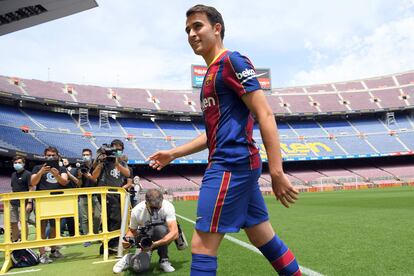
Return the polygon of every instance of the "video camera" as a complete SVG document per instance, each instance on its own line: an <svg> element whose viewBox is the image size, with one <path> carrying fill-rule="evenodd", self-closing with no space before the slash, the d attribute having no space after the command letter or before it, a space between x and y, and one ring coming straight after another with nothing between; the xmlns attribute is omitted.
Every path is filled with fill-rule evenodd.
<svg viewBox="0 0 414 276"><path fill-rule="evenodd" d="M103 161L107 163L114 163L116 160L116 155L117 149L107 144L102 144L102 145L97 151L98 155L97 160L99 161ZM101 155L105 155L105 157L101 158L99 158L103 156Z"/></svg>
<svg viewBox="0 0 414 276"><path fill-rule="evenodd" d="M152 240L154 228L156 226L165 224L165 222L159 218L158 213L154 213L156 214L152 216L151 217L150 221L147 221L144 226L138 227L137 231L138 231L139 234L135 237L134 238L130 237L124 237L124 240L130 242L131 246L136 245L137 247L145 250L151 248L153 242Z"/></svg>
<svg viewBox="0 0 414 276"><path fill-rule="evenodd" d="M76 168L78 168L82 174L88 173L90 171L90 167L83 161L79 162L76 163Z"/></svg>

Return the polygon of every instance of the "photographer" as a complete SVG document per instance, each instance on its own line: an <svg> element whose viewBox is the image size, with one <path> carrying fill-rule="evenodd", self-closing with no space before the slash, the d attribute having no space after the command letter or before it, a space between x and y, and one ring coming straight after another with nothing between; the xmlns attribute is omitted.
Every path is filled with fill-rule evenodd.
<svg viewBox="0 0 414 276"><path fill-rule="evenodd" d="M125 179L130 176L130 171L127 163L122 159L123 155L124 145L122 141L118 139L114 139L111 143L109 148L105 143L98 151L97 156L97 164L91 176L98 181L98 186L122 187L124 185ZM119 195L113 194L108 194L107 197L108 231L113 231L121 228L121 217L120 200ZM119 240L117 237L109 241L109 251L116 254ZM101 246L100 253L103 253L103 246Z"/></svg>
<svg viewBox="0 0 414 276"><path fill-rule="evenodd" d="M13 159L13 166L15 170L12 174L11 178L11 182L12 192L22 192L32 190L34 189L31 185L31 173L24 168L25 164L25 158L21 156L15 156ZM18 224L20 220L20 200L12 200L10 208L10 218L12 234L12 241L18 241L20 233L19 229ZM33 207L33 203L32 199L25 201L25 206L21 206L26 209L26 221L25 226L21 225L21 227L26 227L26 239L28 234L28 226L27 222L29 218L30 213Z"/></svg>
<svg viewBox="0 0 414 276"><path fill-rule="evenodd" d="M44 150L44 154L46 161L43 165L38 165L34 167L32 171L31 182L31 186L36 186L36 190L50 190L61 189L66 186L69 182L65 167L59 166L59 154L57 149L53 147L49 147ZM50 238L55 238L55 219L49 219L47 220L41 220L41 235L42 239L46 239L46 229L48 222L50 225ZM53 261L46 254L45 247L39 248L40 254L40 262L45 264L50 263ZM59 258L63 257L63 256L56 247L52 247L50 257L55 258Z"/></svg>
<svg viewBox="0 0 414 276"><path fill-rule="evenodd" d="M170 264L168 256L168 245L173 241L177 239L179 235L174 206L168 201L163 199L163 195L159 190L151 189L145 194L145 199L132 209L129 229L124 238L122 243L124 248L127 249L134 245L141 249L134 254L127 254L113 266L113 273L119 273L128 268L132 269L135 272L142 272L149 269L150 265L150 252L156 249L160 258L159 263L160 269L166 272L172 272L176 270Z"/></svg>
<svg viewBox="0 0 414 276"><path fill-rule="evenodd" d="M62 158L61 165L66 168L66 172L68 176L68 179L69 183L64 187L62 188L66 189L70 189L77 188L79 184L79 178L78 171L77 169L72 167L67 158ZM60 227L61 236L65 236L65 230L67 230L69 234L69 236L74 236L75 234L75 229L74 218L72 217L66 217L61 219L61 229Z"/></svg>
<svg viewBox="0 0 414 276"><path fill-rule="evenodd" d="M89 149L82 149L82 163L77 163L76 166L78 170L79 186L80 188L97 187L97 181L93 177L91 173L93 161L92 160L92 151ZM88 201L86 195L79 195L80 227L83 235L89 234L88 225ZM93 226L93 233L98 235L101 221L101 205L99 199L97 195L92 195ZM88 247L91 245L91 242L85 242L83 246Z"/></svg>

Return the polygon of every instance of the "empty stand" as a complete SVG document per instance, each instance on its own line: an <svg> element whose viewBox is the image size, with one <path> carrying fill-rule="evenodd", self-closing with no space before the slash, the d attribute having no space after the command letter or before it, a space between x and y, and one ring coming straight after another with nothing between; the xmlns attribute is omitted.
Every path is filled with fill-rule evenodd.
<svg viewBox="0 0 414 276"><path fill-rule="evenodd" d="M281 97L284 101L285 102L289 104L289 107L292 113L317 113L318 111L315 106L311 104L311 101L307 95L285 95Z"/></svg>
<svg viewBox="0 0 414 276"><path fill-rule="evenodd" d="M182 91L166 90L151 90L151 94L159 100L159 105L162 110L181 111L189 112L193 112L192 108L185 102L188 102L184 96L188 93L183 93Z"/></svg>
<svg viewBox="0 0 414 276"><path fill-rule="evenodd" d="M115 101L112 98L112 97L109 92L108 88L96 86L88 85L84 85L70 84L70 86L74 89L76 98L80 103L87 103L103 105L108 106L117 106Z"/></svg>
<svg viewBox="0 0 414 276"><path fill-rule="evenodd" d="M168 191L175 191L194 190L198 190L199 186L195 184L187 179L181 176L172 174L167 175L147 176L148 180L149 179L158 186Z"/></svg>
<svg viewBox="0 0 414 276"><path fill-rule="evenodd" d="M34 153L43 155L43 151L46 145L39 141L34 138L31 134L22 132L20 129L12 127L6 126L1 126L0 124L0 129L1 137L0 139L9 144L13 145L14 148L18 148L21 151L29 153Z"/></svg>
<svg viewBox="0 0 414 276"><path fill-rule="evenodd" d="M15 107L8 106L4 105L0 105L0 124L3 125L7 125L15 127L27 126L31 129L37 129L40 127L37 125L28 117L18 109Z"/></svg>
<svg viewBox="0 0 414 276"><path fill-rule="evenodd" d="M322 94L316 94L312 95L312 97L314 101L319 103L320 110L323 112L336 112L347 111L346 105L344 104L342 99L336 93L332 94L329 94L326 93Z"/></svg>
<svg viewBox="0 0 414 276"><path fill-rule="evenodd" d="M18 85L14 84L12 79L8 77L0 76L0 91L7 92L15 94L20 94L20 95L24 94Z"/></svg>
<svg viewBox="0 0 414 276"><path fill-rule="evenodd" d="M268 95L267 98L268 102L274 113L290 113L288 109L290 107L288 106L284 106L285 103L281 101L280 97L275 95Z"/></svg>
<svg viewBox="0 0 414 276"><path fill-rule="evenodd" d="M335 91L332 85L333 84L322 84L318 85L314 85L306 87L305 88L308 93L325 92L333 92Z"/></svg>
<svg viewBox="0 0 414 276"><path fill-rule="evenodd" d="M113 88L113 91L119 96L118 100L123 107L139 108L143 109L156 110L156 107L154 103L151 99L146 90L142 89L130 88Z"/></svg>
<svg viewBox="0 0 414 276"><path fill-rule="evenodd" d="M395 87L396 85L392 77L393 76L383 76L385 77L381 77L369 79L364 80L365 84L366 84L367 88L372 89L378 88Z"/></svg>
<svg viewBox="0 0 414 276"><path fill-rule="evenodd" d="M351 81L347 82L335 83L334 86L336 87L337 91L348 91L359 90L363 90L365 89L361 81Z"/></svg>
<svg viewBox="0 0 414 276"><path fill-rule="evenodd" d="M395 76L400 86L401 85L405 85L414 84L414 72L410 72L406 73L398 74Z"/></svg>
<svg viewBox="0 0 414 276"><path fill-rule="evenodd" d="M44 98L55 99L65 101L73 101L72 97L67 93L65 92L65 88L63 84L54 82L48 82L37 80L31 80L25 79L23 81L25 90L28 94L32 96Z"/></svg>
<svg viewBox="0 0 414 276"><path fill-rule="evenodd" d="M378 90L372 91L373 96L379 99L380 100L380 104L382 108L396 108L406 106L405 102L404 101L401 97L401 95L399 89L393 88L392 89L382 90Z"/></svg>
<svg viewBox="0 0 414 276"><path fill-rule="evenodd" d="M366 92L349 92L345 93L342 93L342 94L344 101L348 102L350 107L354 110L375 109L379 109L379 108L375 102L371 101L371 96Z"/></svg>

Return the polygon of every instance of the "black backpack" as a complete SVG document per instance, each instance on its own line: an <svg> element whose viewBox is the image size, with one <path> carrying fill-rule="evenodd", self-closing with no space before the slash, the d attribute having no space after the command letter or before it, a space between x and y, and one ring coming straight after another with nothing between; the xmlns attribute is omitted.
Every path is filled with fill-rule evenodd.
<svg viewBox="0 0 414 276"><path fill-rule="evenodd" d="M40 263L39 255L32 250L30 249L23 249L19 250L14 250L11 254L11 258L13 263L13 267L27 267L36 265Z"/></svg>

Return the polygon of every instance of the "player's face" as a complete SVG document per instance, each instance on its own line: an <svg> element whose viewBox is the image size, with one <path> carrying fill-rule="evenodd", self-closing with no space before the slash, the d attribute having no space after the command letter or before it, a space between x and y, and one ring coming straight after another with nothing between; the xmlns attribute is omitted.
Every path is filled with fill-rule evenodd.
<svg viewBox="0 0 414 276"><path fill-rule="evenodd" d="M195 13L187 18L185 30L188 36L188 41L193 50L195 54L203 56L208 56L218 42L220 35L220 29L217 25L212 27L207 17L204 13Z"/></svg>

